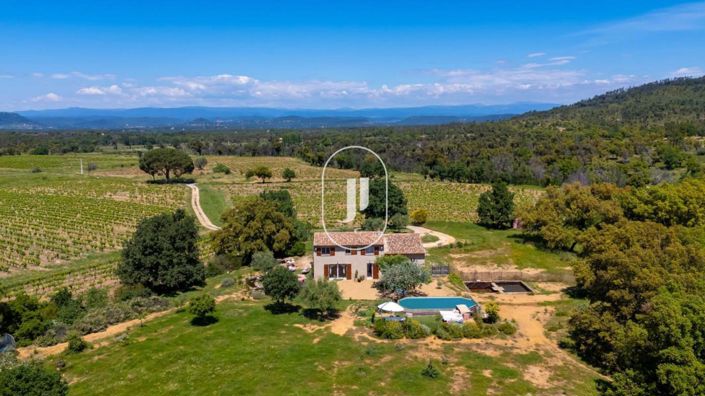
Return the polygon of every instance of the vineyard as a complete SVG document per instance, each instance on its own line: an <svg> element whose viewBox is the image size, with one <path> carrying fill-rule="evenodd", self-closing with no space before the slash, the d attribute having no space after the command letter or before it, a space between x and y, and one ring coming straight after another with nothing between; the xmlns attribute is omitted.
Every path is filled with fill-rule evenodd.
<svg viewBox="0 0 705 396"><path fill-rule="evenodd" d="M487 185L429 181L420 179L412 181L406 179L395 182L402 190L408 201L409 212L418 209L428 209L430 221L473 221L477 219L476 210L480 194L491 187ZM300 219L319 225L320 221L321 183L317 180L303 181L263 183L248 183L214 184L214 187L223 191L236 203L248 196L256 195L265 190L287 189L291 194ZM327 221L344 218L345 212L345 182L340 180L326 182L326 205ZM543 192L537 188L514 186L509 189L515 193L515 204L518 210L533 205Z"/></svg>
<svg viewBox="0 0 705 396"><path fill-rule="evenodd" d="M293 180L320 180L322 168L309 165L301 160L289 157L247 157L225 156L208 156L208 164L205 170L206 175L206 179L227 180L241 182L245 180L245 174L247 170L262 166L268 167L272 172L273 178L270 180L276 182L283 181L281 176L284 169L289 168L295 171L297 177ZM349 178L358 176L358 172L349 170L328 168L326 175L327 178L338 179ZM226 165L232 171L231 175L227 176L210 173L213 167L219 163Z"/></svg>
<svg viewBox="0 0 705 396"><path fill-rule="evenodd" d="M108 251L121 247L124 239L128 237L142 218L183 206L186 202L187 190L182 186L149 185L141 181L117 178L100 178L84 176L30 176L24 177L0 176L2 184L0 191L0 272L61 263L78 258L88 253Z"/></svg>

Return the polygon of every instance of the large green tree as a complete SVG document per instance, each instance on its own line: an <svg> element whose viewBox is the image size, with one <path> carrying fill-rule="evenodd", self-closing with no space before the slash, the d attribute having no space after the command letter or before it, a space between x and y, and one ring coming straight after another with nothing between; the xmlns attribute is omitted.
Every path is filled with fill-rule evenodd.
<svg viewBox="0 0 705 396"><path fill-rule="evenodd" d="M288 300L293 300L297 295L299 293L300 287L296 274L281 266L276 266L264 275L262 282L265 294L271 297L278 303L281 304Z"/></svg>
<svg viewBox="0 0 705 396"><path fill-rule="evenodd" d="M479 198L479 202L477 211L479 219L479 223L489 228L502 229L506 229L511 227L514 219L514 204L513 202L514 194L509 191L506 184L502 183L497 183L492 185L492 189L481 194Z"/></svg>
<svg viewBox="0 0 705 396"><path fill-rule="evenodd" d="M294 223L290 217L279 211L277 203L258 197L254 197L241 202L223 215L224 224L222 229L213 233L213 246L217 254L224 254L233 257L241 256L245 263L249 264L254 253L266 250L270 251L277 257L283 257L296 241L294 236L296 231Z"/></svg>
<svg viewBox="0 0 705 396"><path fill-rule="evenodd" d="M194 164L189 155L182 151L172 148L157 148L149 151L143 154L140 159L139 164L140 169L153 177L156 175L163 175L168 182L172 174L177 178L186 173L191 173L194 169Z"/></svg>
<svg viewBox="0 0 705 396"><path fill-rule="evenodd" d="M167 213L148 218L140 222L134 235L125 244L122 254L123 260L118 266L117 273L121 281L126 284L140 284L158 293L165 293L186 290L193 286L204 284L205 276L205 269L199 258L199 253L197 245L198 233L194 218L186 214L184 210L180 209L172 213Z"/></svg>
<svg viewBox="0 0 705 396"><path fill-rule="evenodd" d="M317 312L320 318L328 316L335 310L337 305L341 300L341 295L337 283L320 279L318 280L307 280L299 294L299 298L304 306Z"/></svg>
<svg viewBox="0 0 705 396"><path fill-rule="evenodd" d="M368 206L363 212L367 218L385 218L385 199L387 196L385 189L385 179L376 178L369 181L369 199ZM396 214L407 215L407 201L401 189L390 180L388 184L388 217L390 218Z"/></svg>
<svg viewBox="0 0 705 396"><path fill-rule="evenodd" d="M424 268L406 259L406 260L382 267L381 268L382 275L380 280L375 283L375 287L383 293L393 293L402 296L415 289L422 284L427 283L431 281L430 273Z"/></svg>

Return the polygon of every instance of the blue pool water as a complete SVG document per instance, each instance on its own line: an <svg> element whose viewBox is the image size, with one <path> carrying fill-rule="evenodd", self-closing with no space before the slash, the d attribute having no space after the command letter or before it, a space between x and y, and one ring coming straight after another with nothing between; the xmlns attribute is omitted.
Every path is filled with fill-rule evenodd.
<svg viewBox="0 0 705 396"><path fill-rule="evenodd" d="M399 304L407 310L451 310L455 309L456 305L464 304L470 309L478 304L473 299L460 297L407 297L399 300Z"/></svg>

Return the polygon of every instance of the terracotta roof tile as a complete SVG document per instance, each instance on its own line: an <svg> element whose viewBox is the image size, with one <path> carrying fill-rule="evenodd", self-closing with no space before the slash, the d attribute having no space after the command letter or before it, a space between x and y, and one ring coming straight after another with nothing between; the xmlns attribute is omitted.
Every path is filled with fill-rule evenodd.
<svg viewBox="0 0 705 396"><path fill-rule="evenodd" d="M385 254L426 254L419 234L413 233L402 233L400 234L389 234L385 236Z"/></svg>
<svg viewBox="0 0 705 396"><path fill-rule="evenodd" d="M370 231L360 231L356 232L330 232L336 242L340 245L353 247L356 246L366 246L372 244L380 236L380 232ZM335 244L328 236L325 232L316 232L314 235L314 246L335 246ZM383 238L382 238L374 244L377 245L384 245Z"/></svg>

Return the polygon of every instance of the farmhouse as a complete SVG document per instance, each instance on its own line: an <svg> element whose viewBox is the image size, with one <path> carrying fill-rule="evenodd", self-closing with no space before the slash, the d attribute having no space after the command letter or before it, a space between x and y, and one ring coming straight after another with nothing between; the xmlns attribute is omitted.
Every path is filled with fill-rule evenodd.
<svg viewBox="0 0 705 396"><path fill-rule="evenodd" d="M316 279L349 279L358 278L379 279L379 269L375 261L379 256L388 255L404 255L417 264L423 264L425 259L425 250L419 235L414 233L394 234L386 234L379 238L380 233L372 231L361 231L357 232L330 232L331 237L323 232L314 233L314 257L313 274ZM345 246L350 248L343 248L337 245Z"/></svg>

